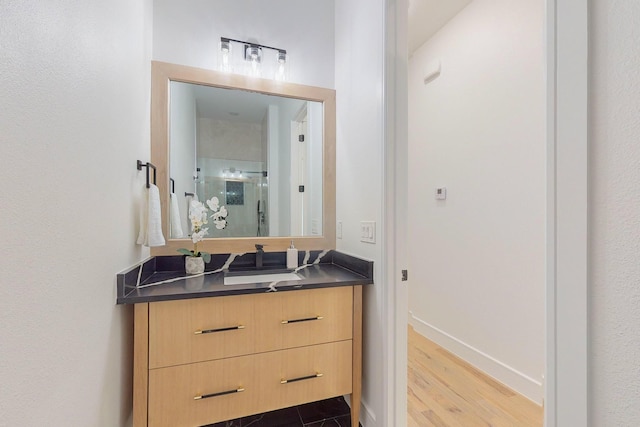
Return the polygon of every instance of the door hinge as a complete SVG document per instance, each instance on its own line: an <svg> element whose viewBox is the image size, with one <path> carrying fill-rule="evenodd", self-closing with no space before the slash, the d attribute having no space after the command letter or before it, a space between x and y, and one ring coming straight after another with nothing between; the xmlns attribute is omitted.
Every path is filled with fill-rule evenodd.
<svg viewBox="0 0 640 427"><path fill-rule="evenodd" d="M401 271L402 275L402 281L407 281L408 279L408 270L403 270Z"/></svg>

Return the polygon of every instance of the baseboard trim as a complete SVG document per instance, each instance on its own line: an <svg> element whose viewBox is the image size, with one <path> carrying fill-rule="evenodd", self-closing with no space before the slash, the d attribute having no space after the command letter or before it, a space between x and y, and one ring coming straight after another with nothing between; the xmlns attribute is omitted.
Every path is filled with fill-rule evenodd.
<svg viewBox="0 0 640 427"><path fill-rule="evenodd" d="M370 409L363 399L361 400L360 417L360 422L362 425L362 427L376 427L376 417L374 413ZM344 397L347 404L351 407L350 395L345 395Z"/></svg>
<svg viewBox="0 0 640 427"><path fill-rule="evenodd" d="M542 405L544 394L543 384L521 372L481 351L417 317L409 310L409 322L417 332L454 354L488 375L537 404Z"/></svg>

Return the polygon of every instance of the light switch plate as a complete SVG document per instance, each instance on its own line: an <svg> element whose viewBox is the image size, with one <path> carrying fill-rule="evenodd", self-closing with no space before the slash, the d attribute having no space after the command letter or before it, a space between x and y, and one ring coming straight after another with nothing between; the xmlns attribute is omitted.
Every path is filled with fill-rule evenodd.
<svg viewBox="0 0 640 427"><path fill-rule="evenodd" d="M446 187L440 187L435 189L435 199L438 200L446 200Z"/></svg>
<svg viewBox="0 0 640 427"><path fill-rule="evenodd" d="M376 241L375 221L361 221L361 241L367 243L375 243Z"/></svg>
<svg viewBox="0 0 640 427"><path fill-rule="evenodd" d="M337 239L342 239L342 221L337 221L336 228L336 235Z"/></svg>

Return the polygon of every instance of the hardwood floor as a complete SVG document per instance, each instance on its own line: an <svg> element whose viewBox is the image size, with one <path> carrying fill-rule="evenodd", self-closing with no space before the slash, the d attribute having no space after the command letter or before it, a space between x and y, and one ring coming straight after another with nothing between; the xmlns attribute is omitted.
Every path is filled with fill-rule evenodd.
<svg viewBox="0 0 640 427"><path fill-rule="evenodd" d="M496 427L541 427L543 423L543 409L470 365L422 336L409 327L408 370L408 427L473 427L477 426Z"/></svg>

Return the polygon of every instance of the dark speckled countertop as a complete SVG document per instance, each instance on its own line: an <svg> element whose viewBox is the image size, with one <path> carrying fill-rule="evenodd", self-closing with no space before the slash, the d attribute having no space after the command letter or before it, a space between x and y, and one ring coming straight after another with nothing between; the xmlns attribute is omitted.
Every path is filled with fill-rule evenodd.
<svg viewBox="0 0 640 427"><path fill-rule="evenodd" d="M203 275L186 277L184 269L184 256L167 256L153 257L117 275L117 304L129 304L149 302L266 292L354 285L373 284L373 262L332 250L323 252L319 251L299 251L299 268L295 271L302 280L229 285L224 285L225 271L233 272L242 271L253 272L255 264L255 252L241 255L221 254L213 255L210 263L206 264L206 269ZM284 269L286 262L286 252L269 252L264 254L264 271Z"/></svg>

